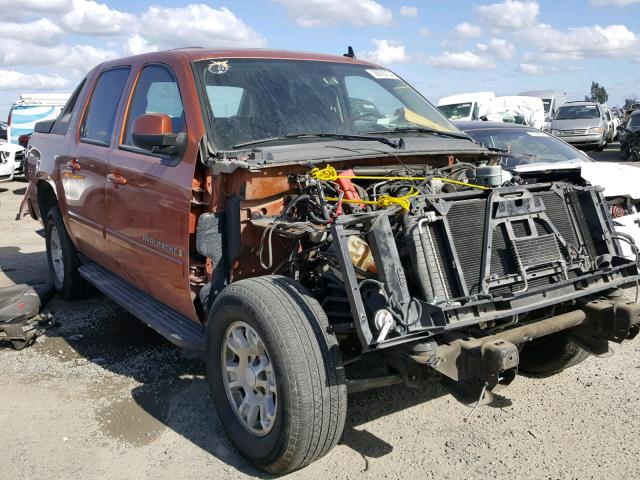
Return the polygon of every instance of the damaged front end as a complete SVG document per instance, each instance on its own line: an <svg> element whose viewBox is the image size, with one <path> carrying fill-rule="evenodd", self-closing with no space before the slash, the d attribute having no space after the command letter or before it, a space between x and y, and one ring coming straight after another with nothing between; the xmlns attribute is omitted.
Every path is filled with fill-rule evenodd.
<svg viewBox="0 0 640 480"><path fill-rule="evenodd" d="M602 194L597 188L561 182L500 186L499 167L479 167L464 162L438 168L410 165L399 167L371 166L314 169L288 176L290 191L283 197L281 213L274 215L253 213L250 223L261 231L258 255L264 270L291 276L307 287L322 305L351 362L376 352L410 384L417 366L426 365L443 375L444 383L457 398L465 402L512 380L518 367L520 346L537 338L570 329L577 342L594 355L608 352L607 341L620 341L637 335L639 312L636 304L605 298L620 285L638 280L637 263L622 256L621 244L630 240L614 232Z"/></svg>

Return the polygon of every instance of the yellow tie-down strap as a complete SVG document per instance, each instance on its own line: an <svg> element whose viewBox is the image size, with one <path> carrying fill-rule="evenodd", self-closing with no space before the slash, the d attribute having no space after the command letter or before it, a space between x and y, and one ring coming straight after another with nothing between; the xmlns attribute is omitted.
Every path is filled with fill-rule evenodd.
<svg viewBox="0 0 640 480"><path fill-rule="evenodd" d="M413 181L436 180L443 181L441 182L465 186L482 190L488 190L488 187L483 186L446 178L436 177L424 177L402 176L377 176L355 175L339 175L334 167L330 165L322 169L316 167L310 171L310 175L314 180L329 181L334 181L338 179L381 180ZM367 203L363 201L356 201L353 203ZM342 201L346 203L346 199Z"/></svg>

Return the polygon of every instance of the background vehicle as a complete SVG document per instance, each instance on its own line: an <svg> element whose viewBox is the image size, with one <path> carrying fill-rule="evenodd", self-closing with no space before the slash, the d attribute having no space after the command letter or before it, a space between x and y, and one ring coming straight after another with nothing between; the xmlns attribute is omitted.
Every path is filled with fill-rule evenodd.
<svg viewBox="0 0 640 480"><path fill-rule="evenodd" d="M485 115L491 103L496 97L494 92L476 92L474 93L466 93L449 96L441 98L438 102L438 110L447 118L451 120L478 120Z"/></svg>
<svg viewBox="0 0 640 480"><path fill-rule="evenodd" d="M566 92L558 90L533 90L531 91L526 91L519 94L521 96L537 97L542 99L545 113L545 121L550 122L560 106L561 106L567 102L567 97Z"/></svg>
<svg viewBox="0 0 640 480"><path fill-rule="evenodd" d="M615 133L614 135L614 139L618 137L619 129L619 127L622 123L620 110L616 108L612 108L614 109L610 109L610 111L614 128Z"/></svg>
<svg viewBox="0 0 640 480"><path fill-rule="evenodd" d="M634 112L640 110L640 103L632 103L629 108L624 111L625 117L625 119L629 119L627 118Z"/></svg>
<svg viewBox="0 0 640 480"><path fill-rule="evenodd" d="M0 120L0 140L7 140L7 125L5 122L1 122Z"/></svg>
<svg viewBox="0 0 640 480"><path fill-rule="evenodd" d="M0 142L0 181L9 180L13 180L14 176L22 173L24 154L24 147L6 142Z"/></svg>
<svg viewBox="0 0 640 480"><path fill-rule="evenodd" d="M10 143L18 144L18 139L20 135L32 133L36 122L41 121L52 120L56 118L69 97L69 94L50 94L38 93L36 94L22 94L19 98L12 106L9 113L7 124L7 138Z"/></svg>
<svg viewBox="0 0 640 480"><path fill-rule="evenodd" d="M553 136L525 127L495 123L487 123L456 122L457 126L486 147L502 150L501 162L505 169L511 173L504 178L507 182L513 175L535 175L541 172L578 170L582 178L593 185L597 185L603 188L603 193L609 204L609 210L617 231L634 238L635 244L640 245L640 190L640 171L637 167L613 162L596 162L584 152ZM635 254L629 245L624 244L623 248L628 258L635 258Z"/></svg>
<svg viewBox="0 0 640 480"><path fill-rule="evenodd" d="M620 151L626 158L628 154L628 141L631 135L632 135L636 132L640 131L640 110L632 112L623 124L618 127L618 134L620 145Z"/></svg>
<svg viewBox="0 0 640 480"><path fill-rule="evenodd" d="M493 102L487 107L485 116L483 117L490 121L501 121L511 123L522 124L532 126L539 129L543 128L545 120L545 115L543 101L539 97L516 96L502 96L495 98Z"/></svg>
<svg viewBox="0 0 640 480"><path fill-rule="evenodd" d="M640 161L640 131L636 131L634 132L630 132L627 138L626 143L626 147L625 158L630 161L636 162Z"/></svg>
<svg viewBox="0 0 640 480"><path fill-rule="evenodd" d="M606 123L607 143L612 142L614 139L616 134L614 117L612 115L608 107L604 104L602 104L603 109Z"/></svg>
<svg viewBox="0 0 640 480"><path fill-rule="evenodd" d="M608 134L608 127L603 106L593 102L578 101L580 102L569 102L559 108L552 120L550 128L553 135L561 138L572 145L586 147L594 147L599 150L603 150L607 142Z"/></svg>
<svg viewBox="0 0 640 480"><path fill-rule="evenodd" d="M340 439L346 416L347 390L358 391L393 380L418 388L431 371L439 372L448 391L466 404L490 402L495 389L510 383L519 370L549 375L580 362L589 355L609 352L608 341L623 341L638 332L640 306L614 299L611 289L639 278L637 263L624 258L620 241L606 218L601 191L569 177L551 177L504 186L496 155L458 130L415 90L385 68L353 58L279 51L182 49L118 59L99 65L86 76L56 121L39 122L29 143L27 204L33 216L44 222L50 276L58 292L66 298L81 296L89 282L176 344L205 351L209 388L220 420L237 450L252 463L275 474L299 469L326 454ZM385 371L383 376L356 378L349 367L358 364Z"/></svg>

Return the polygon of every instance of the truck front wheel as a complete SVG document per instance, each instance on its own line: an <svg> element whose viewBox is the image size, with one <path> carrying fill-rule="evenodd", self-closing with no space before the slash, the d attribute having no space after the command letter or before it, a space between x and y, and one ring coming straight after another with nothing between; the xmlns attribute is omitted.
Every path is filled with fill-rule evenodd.
<svg viewBox="0 0 640 480"><path fill-rule="evenodd" d="M572 340L567 332L559 332L533 341L525 345L520 353L520 359L519 370L526 373L538 376L549 376L580 363L591 355Z"/></svg>
<svg viewBox="0 0 640 480"><path fill-rule="evenodd" d="M45 221L45 240L47 257L50 275L55 288L60 295L65 299L71 299L78 298L86 294L87 290L87 284L80 276L78 270L80 263L76 249L69 237L61 217L58 207L51 207L48 212Z"/></svg>
<svg viewBox="0 0 640 480"><path fill-rule="evenodd" d="M302 286L288 278L279 276L266 276L236 281L225 288L213 304L207 324L207 373L210 390L219 418L232 442L240 453L256 466L271 473L282 474L302 468L324 455L338 442L343 430L346 414L346 384L341 354L335 336L330 332L326 315L318 303Z"/></svg>

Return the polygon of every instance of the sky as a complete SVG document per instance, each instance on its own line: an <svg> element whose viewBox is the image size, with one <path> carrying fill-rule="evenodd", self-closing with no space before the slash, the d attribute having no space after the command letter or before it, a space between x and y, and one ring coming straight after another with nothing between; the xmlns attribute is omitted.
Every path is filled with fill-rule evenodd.
<svg viewBox="0 0 640 480"><path fill-rule="evenodd" d="M180 0L143 2L131 0L0 0L0 118L6 119L10 106L21 93L44 92L70 92L91 67L105 60L149 51L188 46L271 48L342 54L350 44L358 57L372 60L393 70L435 103L442 96L463 92L494 91L499 95L516 94L524 90L543 89L565 90L570 99L581 99L589 92L591 81L597 81L608 89L610 106L621 105L626 97L640 94L640 0L474 0L229 0L195 3Z"/></svg>

